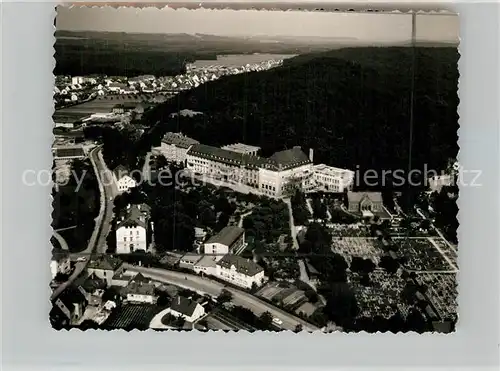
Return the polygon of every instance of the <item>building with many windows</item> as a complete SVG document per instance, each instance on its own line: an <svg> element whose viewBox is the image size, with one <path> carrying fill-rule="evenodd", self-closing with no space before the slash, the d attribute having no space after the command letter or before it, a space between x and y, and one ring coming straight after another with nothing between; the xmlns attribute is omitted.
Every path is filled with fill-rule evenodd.
<svg viewBox="0 0 500 371"><path fill-rule="evenodd" d="M313 174L313 178L315 189L327 192L339 192L339 193L352 190L354 182L354 171L332 167L324 164L318 164L312 166Z"/></svg>
<svg viewBox="0 0 500 371"><path fill-rule="evenodd" d="M261 286L266 280L263 268L251 260L243 258L237 255L227 254L216 263L216 276L223 280L238 286L246 288L252 288L252 285Z"/></svg>
<svg viewBox="0 0 500 371"><path fill-rule="evenodd" d="M150 207L144 204L139 205L128 205L126 210L119 220L116 229L116 254L127 254L138 250L149 251L150 233Z"/></svg>
<svg viewBox="0 0 500 371"><path fill-rule="evenodd" d="M179 163L185 163L187 157L187 153L190 148L194 145L199 143L199 142L180 133L167 132L164 136L161 142L161 146L156 148L167 160L172 162Z"/></svg>

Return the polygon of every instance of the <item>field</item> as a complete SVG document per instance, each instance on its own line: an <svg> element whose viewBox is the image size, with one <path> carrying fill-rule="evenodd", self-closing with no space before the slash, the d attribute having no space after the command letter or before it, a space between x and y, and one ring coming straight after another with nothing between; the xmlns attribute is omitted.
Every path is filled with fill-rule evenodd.
<svg viewBox="0 0 500 371"><path fill-rule="evenodd" d="M349 273L349 282L355 293L360 309L359 317L371 317L378 315L387 318L399 311L404 314L408 311L401 299L401 294L405 285L405 280L396 276L388 274L381 270L377 270L369 274L371 286L363 286L360 282L361 275L354 273Z"/></svg>
<svg viewBox="0 0 500 371"><path fill-rule="evenodd" d="M241 67L247 64L256 64L271 60L287 59L296 56L292 54L230 54L228 55L218 55L216 60L207 60L199 59L192 63L196 68L206 68L212 66L237 67Z"/></svg>
<svg viewBox="0 0 500 371"><path fill-rule="evenodd" d="M417 275L416 282L427 287L426 295L432 303L441 319L445 320L456 317L458 308L457 297L458 293L457 286L457 276L453 273L432 273L422 272Z"/></svg>
<svg viewBox="0 0 500 371"><path fill-rule="evenodd" d="M154 316L161 310L161 308L153 305L126 305L116 310L103 325L105 328L120 329L145 329L149 328L149 325Z"/></svg>
<svg viewBox="0 0 500 371"><path fill-rule="evenodd" d="M328 224L330 232L334 238L339 237L370 237L370 232L368 228L362 224Z"/></svg>
<svg viewBox="0 0 500 371"><path fill-rule="evenodd" d="M375 245L379 242L374 238L343 237L345 238L333 239L332 244L332 251L342 255L349 264L354 256L372 260L377 265L384 252Z"/></svg>

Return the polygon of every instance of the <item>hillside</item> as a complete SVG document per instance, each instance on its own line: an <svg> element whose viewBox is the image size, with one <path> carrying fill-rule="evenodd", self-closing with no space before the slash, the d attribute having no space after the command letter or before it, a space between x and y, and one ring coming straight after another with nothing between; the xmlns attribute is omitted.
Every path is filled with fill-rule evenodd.
<svg viewBox="0 0 500 371"><path fill-rule="evenodd" d="M385 48L347 48L324 53L303 55L287 60L284 66L272 70L231 76L207 84L181 94L174 99L155 108L145 119L150 123L165 122L163 130L179 130L207 144L219 145L240 141L262 147L266 153L296 145L315 148L315 162L362 170L373 169L377 171L386 170L407 169L408 160L412 49L403 47ZM448 159L456 157L458 149L457 142L458 117L457 113L458 52L456 48L435 48L416 48L415 93L413 147L413 167L421 169L427 164L427 169L444 169ZM180 109L191 109L205 114L192 118L169 119L169 114Z"/></svg>

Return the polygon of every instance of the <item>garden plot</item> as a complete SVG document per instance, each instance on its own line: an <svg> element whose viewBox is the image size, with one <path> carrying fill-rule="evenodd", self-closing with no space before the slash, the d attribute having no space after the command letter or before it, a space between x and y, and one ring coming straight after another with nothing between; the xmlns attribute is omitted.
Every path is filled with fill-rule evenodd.
<svg viewBox="0 0 500 371"><path fill-rule="evenodd" d="M457 251L455 247L451 246L443 239L439 237L435 237L429 239L440 252L456 267L458 267L458 256Z"/></svg>
<svg viewBox="0 0 500 371"><path fill-rule="evenodd" d="M422 272L417 275L416 282L427 287L426 295L433 305L441 319L442 320L446 320L456 318L458 306L457 299L458 294L457 285L457 277L455 273L432 273Z"/></svg>
<svg viewBox="0 0 500 371"><path fill-rule="evenodd" d="M282 292L288 289L288 286L286 286L276 282L270 282L259 290L256 294L256 295L266 299L270 300L277 295Z"/></svg>
<svg viewBox="0 0 500 371"><path fill-rule="evenodd" d="M366 259L370 259L376 264L380 262L380 257L385 253L375 245L379 242L373 238L366 238L346 237L341 239L333 239L332 244L332 251L335 253L341 254L350 265L353 257L358 257Z"/></svg>
<svg viewBox="0 0 500 371"><path fill-rule="evenodd" d="M445 257L433 244L428 238L424 238L420 239L413 239L397 240L399 247L399 254L404 257L406 261L403 264L406 269L413 271L456 271L456 267L449 263Z"/></svg>
<svg viewBox="0 0 500 371"><path fill-rule="evenodd" d="M407 313L408 309L401 299L401 294L405 286L405 280L400 277L386 273L386 272L377 270L369 274L371 285L365 286L360 283L361 275L354 273L349 273L349 282L355 294L360 310L359 317L365 317L372 318L376 315L388 318L399 311L403 314Z"/></svg>
<svg viewBox="0 0 500 371"><path fill-rule="evenodd" d="M334 239L340 237L370 237L370 231L365 225L357 223L359 224L327 224L328 227L331 234Z"/></svg>

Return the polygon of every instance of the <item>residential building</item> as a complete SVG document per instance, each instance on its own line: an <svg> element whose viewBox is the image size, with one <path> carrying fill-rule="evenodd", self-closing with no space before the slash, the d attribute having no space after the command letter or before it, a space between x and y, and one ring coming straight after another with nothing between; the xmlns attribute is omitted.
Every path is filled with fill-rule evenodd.
<svg viewBox="0 0 500 371"><path fill-rule="evenodd" d="M81 287L75 287L71 286L64 290L58 297L53 300L52 305L53 305L49 315L51 322L64 326L72 325L79 321L82 317L88 304L86 297L86 294Z"/></svg>
<svg viewBox="0 0 500 371"><path fill-rule="evenodd" d="M318 164L312 166L313 178L315 189L328 192L337 192L339 193L352 190L354 182L354 171L332 167L322 164Z"/></svg>
<svg viewBox="0 0 500 371"><path fill-rule="evenodd" d="M179 163L185 163L187 157L187 153L190 148L194 145L199 143L199 142L180 133L167 132L163 138L159 150L164 157L169 161Z"/></svg>
<svg viewBox="0 0 500 371"><path fill-rule="evenodd" d="M366 216L370 216L377 212L384 212L382 196L380 192L347 192L348 204L348 211L354 213L360 213Z"/></svg>
<svg viewBox="0 0 500 371"><path fill-rule="evenodd" d="M53 248L52 253L52 258L50 264L50 268L53 280L59 273L64 274L69 274L71 271L71 264L69 254L67 251L60 249Z"/></svg>
<svg viewBox="0 0 500 371"><path fill-rule="evenodd" d="M233 144L221 147L223 149L243 154L257 156L258 152L260 151L260 147L248 145L241 143L236 143L234 144Z"/></svg>
<svg viewBox="0 0 500 371"><path fill-rule="evenodd" d="M125 268L123 271L119 272L113 276L112 281L112 286L127 287L130 283L135 282L149 282L150 280L146 278L140 273L129 271L128 272Z"/></svg>
<svg viewBox="0 0 500 371"><path fill-rule="evenodd" d="M74 85L80 85L84 83L84 78L80 76L75 76L71 78L71 84Z"/></svg>
<svg viewBox="0 0 500 371"><path fill-rule="evenodd" d="M110 286L112 285L112 280L115 275L123 270L123 265L122 261L113 257L109 255L99 255L101 256L91 258L87 266L87 272L90 274L94 273L96 277L105 280L107 285Z"/></svg>
<svg viewBox="0 0 500 371"><path fill-rule="evenodd" d="M204 244L204 253L216 256L217 260L221 258L225 255L231 252L235 253L242 249L245 244L245 233L244 229L236 226L227 226L215 235L208 239Z"/></svg>
<svg viewBox="0 0 500 371"><path fill-rule="evenodd" d="M197 320L205 315L205 311L204 307L197 302L191 299L186 298L182 296L176 296L172 301L171 306L166 312L171 314L176 317L182 317L186 321L191 323Z"/></svg>
<svg viewBox="0 0 500 371"><path fill-rule="evenodd" d="M111 92L120 93L124 91L126 90L124 89L128 89L128 86L125 84L115 82L111 82L108 86L108 88Z"/></svg>
<svg viewBox="0 0 500 371"><path fill-rule="evenodd" d="M237 255L228 254L218 261L216 265L216 276L223 280L224 280L238 286L250 289L252 285L261 286L266 280L263 268L251 260L243 258Z"/></svg>
<svg viewBox="0 0 500 371"><path fill-rule="evenodd" d="M127 192L129 190L137 186L137 182L131 177L129 171L122 165L118 165L113 171L113 177L116 184L117 189L119 193Z"/></svg>
<svg viewBox="0 0 500 371"><path fill-rule="evenodd" d="M129 302L155 304L158 297L155 294L155 286L151 283L143 282L141 281L137 282L133 281L127 286L125 290L127 295L127 299Z"/></svg>
<svg viewBox="0 0 500 371"><path fill-rule="evenodd" d="M204 256L195 263L194 264L192 269L193 269L196 274L202 274L207 275L216 276L217 272L216 271L216 264L218 260L218 256L207 255L205 256Z"/></svg>
<svg viewBox="0 0 500 371"><path fill-rule="evenodd" d="M144 204L138 205L128 205L127 208L120 217L116 229L116 254L127 254L138 250L149 251L149 244L151 237L149 232L150 230L150 209L148 205Z"/></svg>
<svg viewBox="0 0 500 371"><path fill-rule="evenodd" d="M52 149L54 160L67 160L80 159L84 159L86 156L85 152L82 146L62 146L60 147L56 147L52 148Z"/></svg>

